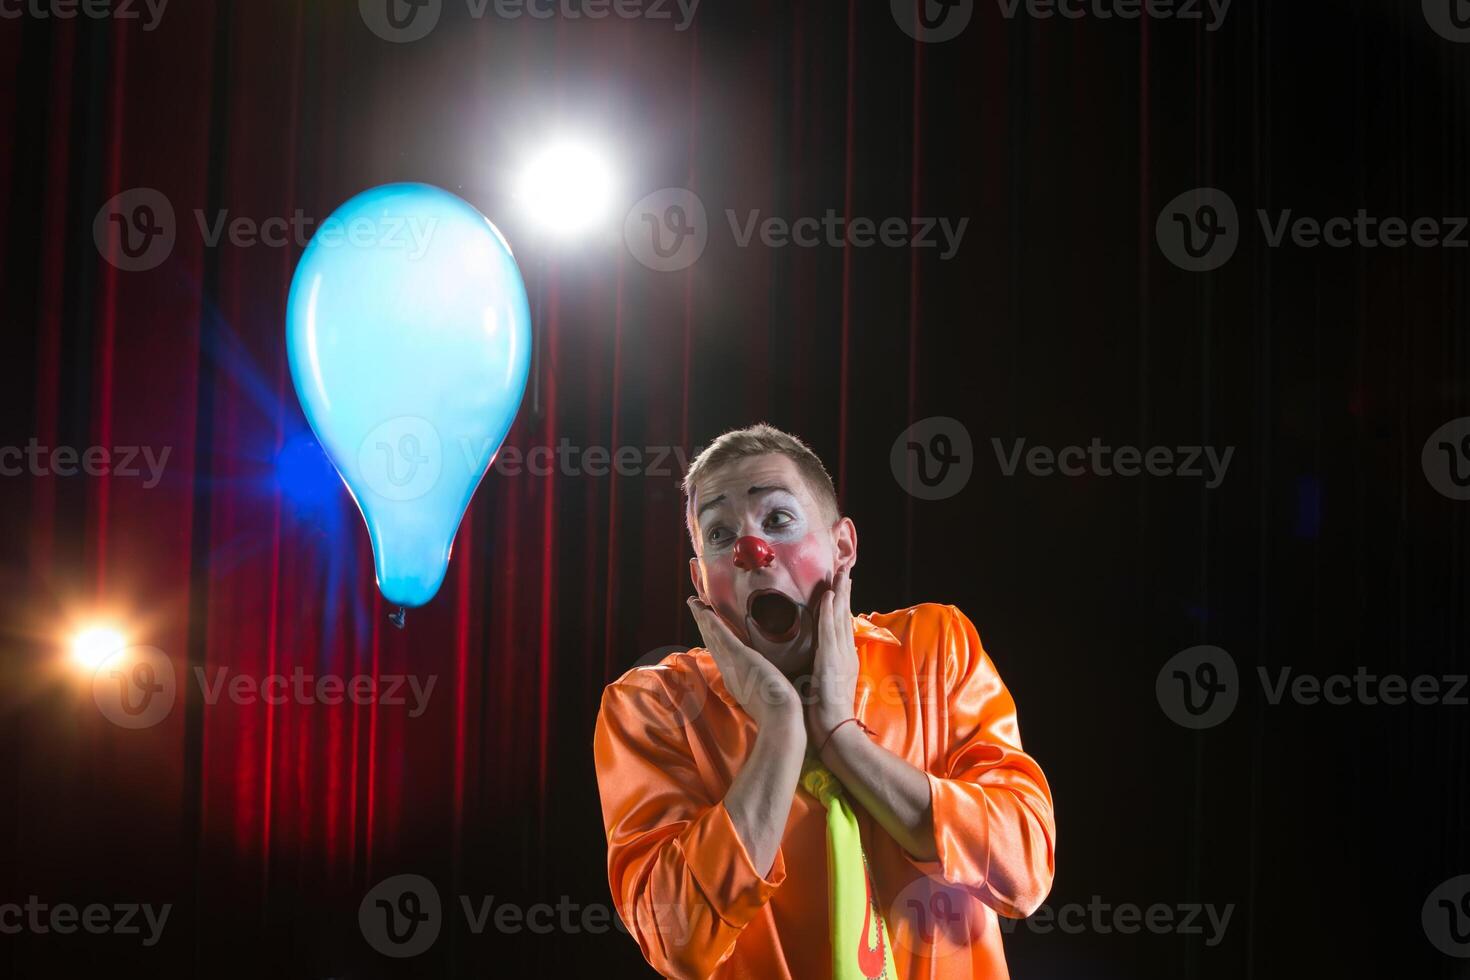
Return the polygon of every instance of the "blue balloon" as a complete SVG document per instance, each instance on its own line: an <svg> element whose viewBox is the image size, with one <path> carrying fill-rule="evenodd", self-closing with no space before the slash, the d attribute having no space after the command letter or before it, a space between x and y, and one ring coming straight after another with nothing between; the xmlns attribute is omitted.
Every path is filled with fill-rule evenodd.
<svg viewBox="0 0 1470 980"><path fill-rule="evenodd" d="M469 501L517 415L530 369L531 327L525 288L508 243L487 218L459 197L429 185L404 183L376 187L349 200L319 227L297 265L288 300L286 335L292 380L308 421L364 516L372 542L378 586L387 600L401 606L420 606L435 596L445 576L453 539Z"/></svg>

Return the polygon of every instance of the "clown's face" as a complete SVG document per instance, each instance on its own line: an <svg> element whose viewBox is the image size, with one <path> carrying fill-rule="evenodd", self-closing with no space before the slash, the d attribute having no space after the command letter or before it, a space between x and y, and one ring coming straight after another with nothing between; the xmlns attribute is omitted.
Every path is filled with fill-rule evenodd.
<svg viewBox="0 0 1470 980"><path fill-rule="evenodd" d="M835 519L822 507L791 459L778 453L738 459L703 475L691 492L696 557L691 560L691 578L701 599L714 608L738 636L791 677L809 668L812 657L816 603L841 569L852 567L856 556L856 533L851 519Z"/></svg>

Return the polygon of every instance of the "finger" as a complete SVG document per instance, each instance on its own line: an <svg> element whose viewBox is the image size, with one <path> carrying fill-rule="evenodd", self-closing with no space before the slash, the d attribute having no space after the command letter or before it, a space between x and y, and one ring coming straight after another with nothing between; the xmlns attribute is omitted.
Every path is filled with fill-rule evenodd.
<svg viewBox="0 0 1470 980"><path fill-rule="evenodd" d="M829 649L835 636L834 626L835 614L835 593L829 589L823 593L818 606L819 615L817 630L816 659L821 662L826 659L825 651Z"/></svg>
<svg viewBox="0 0 1470 980"><path fill-rule="evenodd" d="M720 633L723 622L708 605L697 599L691 597L687 603L699 629L705 649L709 652L721 676L732 690L737 689L743 683L740 663Z"/></svg>
<svg viewBox="0 0 1470 980"><path fill-rule="evenodd" d="M713 652L717 648L731 656L742 656L748 651L748 647L732 629L726 620L711 606L704 602L691 599L690 606L695 615L707 647ZM753 651L749 651L751 656L755 655Z"/></svg>
<svg viewBox="0 0 1470 980"><path fill-rule="evenodd" d="M689 607L706 649L717 655L721 652L720 648L724 646L724 640L719 631L720 620L707 605L696 599L689 599Z"/></svg>
<svg viewBox="0 0 1470 980"><path fill-rule="evenodd" d="M709 638L705 630L704 614L707 607L700 599L691 596L687 598L686 602L702 638L708 647Z"/></svg>

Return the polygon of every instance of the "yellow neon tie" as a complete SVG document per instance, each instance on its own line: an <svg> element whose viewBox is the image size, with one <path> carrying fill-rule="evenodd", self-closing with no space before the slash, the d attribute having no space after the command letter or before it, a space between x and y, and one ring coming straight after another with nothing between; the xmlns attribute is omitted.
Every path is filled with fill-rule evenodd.
<svg viewBox="0 0 1470 980"><path fill-rule="evenodd" d="M809 758L804 765L800 786L826 807L829 880L829 911L834 980L898 980L886 924L875 900L856 816L836 777L819 762Z"/></svg>

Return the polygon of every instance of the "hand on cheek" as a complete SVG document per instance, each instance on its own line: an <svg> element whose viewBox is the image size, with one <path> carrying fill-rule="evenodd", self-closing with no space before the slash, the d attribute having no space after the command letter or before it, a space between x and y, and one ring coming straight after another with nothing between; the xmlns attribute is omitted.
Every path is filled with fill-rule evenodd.
<svg viewBox="0 0 1470 980"><path fill-rule="evenodd" d="M745 633L744 615L736 599L736 583L732 569L725 564L715 564L706 567L704 578L705 588L702 600L710 607L740 636Z"/></svg>
<svg viewBox="0 0 1470 980"><path fill-rule="evenodd" d="M802 733L802 708L794 686L769 661L746 645L711 607L698 598L689 597L688 606L695 620L705 646L714 660L728 689L759 727Z"/></svg>
<svg viewBox="0 0 1470 980"><path fill-rule="evenodd" d="M818 604L813 671L815 695L808 708L807 715L811 736L817 749L836 725L853 716L859 666L855 645L851 609L851 573L845 568L836 574L831 587L824 590Z"/></svg>

